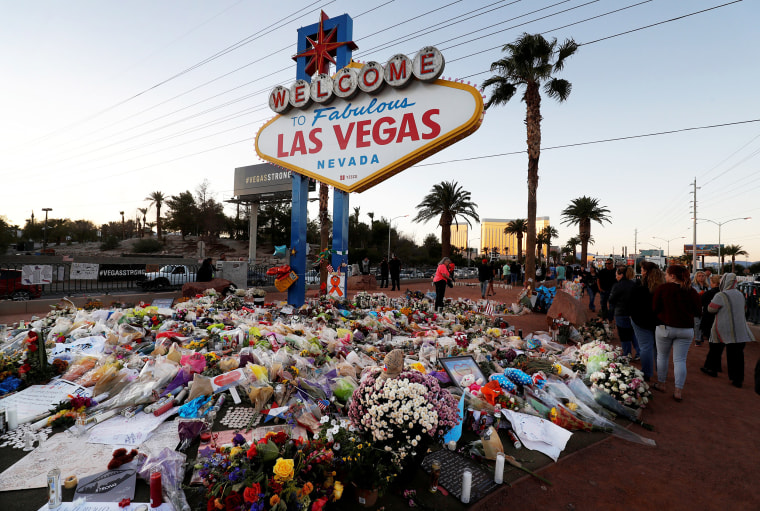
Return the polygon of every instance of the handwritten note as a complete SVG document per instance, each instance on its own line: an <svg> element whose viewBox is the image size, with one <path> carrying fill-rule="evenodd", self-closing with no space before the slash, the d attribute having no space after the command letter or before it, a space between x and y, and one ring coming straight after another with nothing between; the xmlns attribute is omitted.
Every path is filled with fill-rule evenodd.
<svg viewBox="0 0 760 511"><path fill-rule="evenodd" d="M160 416L156 417L151 413L138 412L134 417L129 419L119 415L95 426L90 432L87 442L92 443L107 444L112 446L135 447L146 441L154 430L167 419L178 412L179 407L175 407Z"/></svg>
<svg viewBox="0 0 760 511"><path fill-rule="evenodd" d="M41 414L47 413L60 402L67 399L67 395L77 395L88 398L91 394L91 389L87 389L76 384L62 379L56 379L45 385L37 385L29 387L17 393L0 400L0 408L17 407L19 423L26 422Z"/></svg>

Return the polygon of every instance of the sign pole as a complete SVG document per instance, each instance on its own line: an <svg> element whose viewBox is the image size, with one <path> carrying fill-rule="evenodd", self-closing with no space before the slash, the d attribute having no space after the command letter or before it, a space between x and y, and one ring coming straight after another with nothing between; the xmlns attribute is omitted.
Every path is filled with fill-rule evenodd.
<svg viewBox="0 0 760 511"><path fill-rule="evenodd" d="M342 266L348 263L348 246L349 224L349 193L334 188L333 193L333 244L332 265L336 271L347 273L347 267ZM342 291L344 296L346 296L347 290L348 275L347 274ZM328 291L330 287L328 282Z"/></svg>
<svg viewBox="0 0 760 511"><path fill-rule="evenodd" d="M293 187L292 193L291 232L291 248L290 265L292 270L298 275L298 279L288 288L288 303L299 308L305 302L306 247L307 219L308 189L309 177L293 173L292 178Z"/></svg>

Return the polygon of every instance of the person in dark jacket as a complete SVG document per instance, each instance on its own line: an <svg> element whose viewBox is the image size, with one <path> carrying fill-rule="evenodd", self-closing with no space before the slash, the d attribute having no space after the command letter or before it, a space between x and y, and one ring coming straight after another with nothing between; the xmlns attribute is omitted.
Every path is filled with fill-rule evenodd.
<svg viewBox="0 0 760 511"><path fill-rule="evenodd" d="M619 267L616 271L616 275L617 283L612 287L609 299L609 304L613 309L615 324L616 325L624 356L633 357L632 349L636 350L636 356L634 360L640 359L640 350L631 322L629 308L629 304L631 292L636 285L633 279L634 275L634 271L632 267Z"/></svg>
<svg viewBox="0 0 760 511"><path fill-rule="evenodd" d="M211 281L214 277L214 273L211 258L206 258L202 263L196 274L196 282L207 282Z"/></svg>
<svg viewBox="0 0 760 511"><path fill-rule="evenodd" d="M583 272L582 283L583 281L584 289L588 294L589 298L589 311L596 312L595 298L598 293L597 277L598 278L596 267L591 265L587 271Z"/></svg>
<svg viewBox="0 0 760 511"><path fill-rule="evenodd" d="M605 262L605 268L599 271L597 281L598 289L600 294L601 316L604 320L610 320L613 316L613 312L608 309L608 302L612 288L616 283L616 275L614 267L614 261L608 258Z"/></svg>
<svg viewBox="0 0 760 511"><path fill-rule="evenodd" d="M388 288L389 264L387 258L384 257L380 264L380 288Z"/></svg>
<svg viewBox="0 0 760 511"><path fill-rule="evenodd" d="M390 277L391 277L392 290L400 289L400 271L402 263L398 257L394 254L388 264L389 266Z"/></svg>
<svg viewBox="0 0 760 511"><path fill-rule="evenodd" d="M708 339L709 341L711 329L715 318L714 314L709 314L707 309L714 296L720 291L719 286L721 276L716 274L717 275L711 275L707 282L709 283L710 288L701 295L702 311L702 318L700 324L701 336L701 340Z"/></svg>
<svg viewBox="0 0 760 511"><path fill-rule="evenodd" d="M652 307L652 301L655 290L665 282L663 273L655 263L646 261L641 264L641 284L634 287L631 291L629 302L629 311L634 334L640 347L641 367L645 381L649 382L653 374L653 367L656 353L655 340L655 331L657 320Z"/></svg>

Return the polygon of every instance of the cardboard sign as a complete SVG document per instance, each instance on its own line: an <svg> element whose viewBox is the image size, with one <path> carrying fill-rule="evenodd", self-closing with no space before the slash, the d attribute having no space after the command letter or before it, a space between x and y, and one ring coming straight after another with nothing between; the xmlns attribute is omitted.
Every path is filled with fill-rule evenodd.
<svg viewBox="0 0 760 511"><path fill-rule="evenodd" d="M98 264L84 263L72 263L70 273L70 279L75 280L97 280L99 266Z"/></svg>
<svg viewBox="0 0 760 511"><path fill-rule="evenodd" d="M52 283L53 279L53 269L52 265L22 265L22 285L43 285Z"/></svg>

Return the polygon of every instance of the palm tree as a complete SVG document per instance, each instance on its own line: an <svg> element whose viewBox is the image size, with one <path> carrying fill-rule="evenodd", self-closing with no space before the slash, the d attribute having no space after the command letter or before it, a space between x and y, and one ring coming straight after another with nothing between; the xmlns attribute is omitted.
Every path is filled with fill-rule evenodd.
<svg viewBox="0 0 760 511"><path fill-rule="evenodd" d="M523 233L527 232L528 228L526 219L517 219L509 221L503 232L507 234L515 235L517 239L518 263L522 262L522 245Z"/></svg>
<svg viewBox="0 0 760 511"><path fill-rule="evenodd" d="M373 230L374 222L374 216L375 216L374 212L368 212L367 214L371 221L370 228L371 232Z"/></svg>
<svg viewBox="0 0 760 511"><path fill-rule="evenodd" d="M545 226L537 235L536 241L537 245L537 256L540 263L542 253L542 249L545 244L547 247L547 255L551 244L551 240L559 236L558 232L556 228L552 226Z"/></svg>
<svg viewBox="0 0 760 511"><path fill-rule="evenodd" d="M566 247L571 247L572 249L570 253L572 257L572 263L575 263L576 257L576 249L577 245L581 244L581 242L580 237L576 236L574 236L569 239L568 239L566 243Z"/></svg>
<svg viewBox="0 0 760 511"><path fill-rule="evenodd" d="M161 216L160 218L161 207L165 198L164 194L160 191L153 191L145 200L151 201L149 202L156 207L156 223L157 235L158 239L161 239L162 231Z"/></svg>
<svg viewBox="0 0 760 511"><path fill-rule="evenodd" d="M735 260L736 256L747 255L749 254L743 249L741 245L727 245L721 249L721 256L731 256L731 272L735 274ZM723 264L720 265L723 266Z"/></svg>
<svg viewBox="0 0 760 511"><path fill-rule="evenodd" d="M141 230L140 234L140 238L142 238L144 234L144 227L146 224L146 215L148 211L148 208L137 208L137 210L141 213L143 217L142 222L143 227Z"/></svg>
<svg viewBox="0 0 760 511"><path fill-rule="evenodd" d="M413 221L423 223L435 218L439 218L439 225L441 229L441 250L443 258L449 256L451 252L451 225L453 221L458 227L458 217L462 218L471 227L470 219L479 222L479 217L475 210L476 204L472 202L470 192L464 190L455 182L448 182L444 181L433 186L430 193L424 197L422 202L416 206L418 212Z"/></svg>
<svg viewBox="0 0 760 511"><path fill-rule="evenodd" d="M531 279L535 272L536 210L538 171L541 142L541 99L540 90L542 83L545 95L561 102L567 99L571 91L571 83L554 77L554 73L562 71L565 59L573 55L578 47L574 40L568 39L559 46L555 37L550 43L541 35L524 33L515 42L505 45L502 49L508 55L491 64L491 71L497 74L485 80L483 88L494 87L485 108L508 103L519 89L525 86L525 92L522 98L526 105L526 116L525 121L527 132L528 160L528 185L526 263L526 273Z"/></svg>
<svg viewBox="0 0 760 511"><path fill-rule="evenodd" d="M569 206L561 213L564 219L562 223L568 225L579 225L579 236L582 248L581 259L582 266L586 264L588 244L591 237L591 220L595 221L602 225L604 221L612 223L608 216L609 210L605 207L599 205L598 199L584 196L572 200Z"/></svg>

